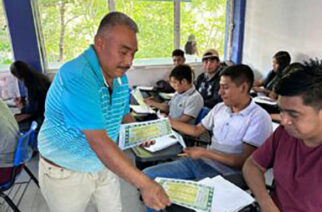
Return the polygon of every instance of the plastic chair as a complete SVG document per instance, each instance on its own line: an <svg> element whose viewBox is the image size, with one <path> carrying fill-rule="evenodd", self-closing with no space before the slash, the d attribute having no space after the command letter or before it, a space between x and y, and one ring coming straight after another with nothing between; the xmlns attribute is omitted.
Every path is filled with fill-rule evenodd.
<svg viewBox="0 0 322 212"><path fill-rule="evenodd" d="M35 141L35 131L37 127L37 122L32 122L30 129L25 133L18 139L17 145L14 157L14 163L13 167L10 167L11 171L10 176L7 181L0 183L0 197L2 197L12 209L15 212L20 212L18 207L32 179L39 188L39 184L37 179L28 168L25 164L27 162L31 159L33 151L32 152L33 141ZM9 195L14 185L20 185L16 192L17 194L20 189L22 184L26 184L22 191L22 193L16 205L9 196ZM16 178L22 170L26 171L30 178L28 181L24 182L15 183ZM3 193L8 190L8 194Z"/></svg>
<svg viewBox="0 0 322 212"><path fill-rule="evenodd" d="M207 115L210 110L208 107L203 107L199 113L195 121L195 125L199 124L203 118Z"/></svg>

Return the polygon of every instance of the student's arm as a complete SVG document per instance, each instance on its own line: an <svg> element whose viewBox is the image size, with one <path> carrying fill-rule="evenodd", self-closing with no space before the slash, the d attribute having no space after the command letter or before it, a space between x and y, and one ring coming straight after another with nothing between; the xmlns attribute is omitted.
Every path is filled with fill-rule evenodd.
<svg viewBox="0 0 322 212"><path fill-rule="evenodd" d="M264 80L262 79L258 79L260 80L256 80L254 83L254 87L259 87L263 85Z"/></svg>
<svg viewBox="0 0 322 212"><path fill-rule="evenodd" d="M245 161L252 153L255 149L256 148L246 143L243 143L244 150L242 154L229 154L220 152L213 150L208 150L204 148L198 147L189 148L185 149L185 151L188 155L189 156L196 159L201 157L206 158L217 161L232 167L239 168L241 169Z"/></svg>
<svg viewBox="0 0 322 212"><path fill-rule="evenodd" d="M176 120L170 118L171 125L173 129L177 130L185 134L197 137L206 131L206 129L202 124L198 124L197 126L184 123L180 121Z"/></svg>
<svg viewBox="0 0 322 212"><path fill-rule="evenodd" d="M146 99L145 102L147 105L152 106L161 110L162 111L166 112L167 114L169 111L169 105L164 103L160 103L154 100L150 99Z"/></svg>
<svg viewBox="0 0 322 212"><path fill-rule="evenodd" d="M133 166L123 153L118 147L107 135L105 130L83 130L83 131L90 146L104 164L106 166L115 173L138 188L140 191L143 198L145 204L149 207L159 210L164 208L168 205L170 205L170 201L161 186L142 173L137 168Z"/></svg>
<svg viewBox="0 0 322 212"><path fill-rule="evenodd" d="M243 174L246 181L248 185L254 194L263 212L278 212L280 211L270 196L266 189L265 182L264 174L266 171L266 169L262 167L254 161L252 156L250 156L246 161L244 166L243 167Z"/></svg>
<svg viewBox="0 0 322 212"><path fill-rule="evenodd" d="M185 123L189 123L190 120L194 119L194 118L188 115L186 115L184 114L175 120Z"/></svg>
<svg viewBox="0 0 322 212"><path fill-rule="evenodd" d="M20 123L18 122L23 122L23 121L28 119L32 117L32 114L15 114L14 116L17 122Z"/></svg>
<svg viewBox="0 0 322 212"><path fill-rule="evenodd" d="M271 119L276 122L280 123L281 121L281 115L278 113L273 113L275 114L270 114Z"/></svg>

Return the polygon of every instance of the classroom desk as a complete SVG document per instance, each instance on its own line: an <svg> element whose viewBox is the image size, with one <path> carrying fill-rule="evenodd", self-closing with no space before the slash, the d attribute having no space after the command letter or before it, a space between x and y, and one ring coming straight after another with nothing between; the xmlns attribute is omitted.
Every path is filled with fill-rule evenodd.
<svg viewBox="0 0 322 212"><path fill-rule="evenodd" d="M182 146L178 143L168 147L165 149L155 152L150 152L141 147L138 147L132 148L133 153L134 152L136 159L136 161L143 163L150 162L164 161L166 160L178 158L178 156L177 155L182 152Z"/></svg>

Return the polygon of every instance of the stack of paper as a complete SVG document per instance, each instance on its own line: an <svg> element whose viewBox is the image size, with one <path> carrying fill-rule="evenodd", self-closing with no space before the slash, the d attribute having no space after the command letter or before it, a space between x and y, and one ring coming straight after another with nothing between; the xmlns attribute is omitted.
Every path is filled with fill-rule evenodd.
<svg viewBox="0 0 322 212"><path fill-rule="evenodd" d="M147 91L153 91L154 89L154 87L152 86L138 86L136 87L140 90Z"/></svg>
<svg viewBox="0 0 322 212"><path fill-rule="evenodd" d="M175 93L169 93L159 92L159 96L164 99L167 100L173 99L171 98L173 97Z"/></svg>
<svg viewBox="0 0 322 212"><path fill-rule="evenodd" d="M276 100L270 98L266 96L258 96L253 98L256 103L259 103L271 105L277 105L277 104Z"/></svg>
<svg viewBox="0 0 322 212"><path fill-rule="evenodd" d="M208 186L212 186L214 189L213 201L212 208L211 212L233 212L238 211L248 205L253 204L254 200L249 194L241 189L235 185L226 180L222 177L221 176L217 176L213 178L206 178L198 182L200 183Z"/></svg>

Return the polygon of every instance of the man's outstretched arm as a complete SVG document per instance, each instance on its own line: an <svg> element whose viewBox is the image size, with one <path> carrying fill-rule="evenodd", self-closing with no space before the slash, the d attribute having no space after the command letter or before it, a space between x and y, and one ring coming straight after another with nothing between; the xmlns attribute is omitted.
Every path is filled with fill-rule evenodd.
<svg viewBox="0 0 322 212"><path fill-rule="evenodd" d="M105 130L83 130L87 140L93 150L97 155L105 166L118 175L135 186L139 189L142 195L145 204L149 207L158 210L162 209L171 204L165 192L159 184L152 180L141 172L135 167L134 167L119 148L107 135Z"/></svg>

